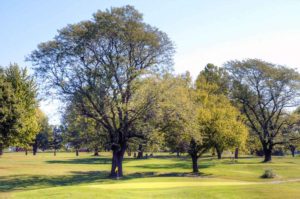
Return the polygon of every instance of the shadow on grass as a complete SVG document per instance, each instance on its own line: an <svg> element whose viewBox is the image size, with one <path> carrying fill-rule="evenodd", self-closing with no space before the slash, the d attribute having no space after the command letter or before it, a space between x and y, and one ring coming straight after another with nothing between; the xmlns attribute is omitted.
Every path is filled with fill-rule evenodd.
<svg viewBox="0 0 300 199"><path fill-rule="evenodd" d="M84 183L97 182L102 182L108 176L108 172L98 171L92 171L88 172L72 172L72 175L52 176L48 176L38 175L34 176L20 175L16 175L4 177L1 177L0 182L0 192L5 192L15 190L21 190L29 188L33 189L37 188L41 188L59 186L64 186Z"/></svg>
<svg viewBox="0 0 300 199"><path fill-rule="evenodd" d="M97 183L106 182L115 183L119 181L109 178L109 173L106 171L90 171L88 172L72 172L72 175L54 176L44 176L40 175L36 176L18 175L3 177L0 180L0 192L6 192L18 190L28 190L45 188L52 187L61 186L78 185L86 183ZM119 180L123 181L132 179L150 177L207 177L211 174L198 173L200 174L184 173L179 173L175 172L169 173L144 172L136 172L138 173L133 173L125 175L124 177L119 179Z"/></svg>
<svg viewBox="0 0 300 199"><path fill-rule="evenodd" d="M192 168L192 164L189 162L182 162L182 163L164 164L158 164L160 163L154 164L147 164L141 165L127 166L130 167L135 168L150 169L148 170L155 169L190 169ZM200 163L199 165L199 169L207 168L213 166L215 164L206 162L207 163Z"/></svg>
<svg viewBox="0 0 300 199"><path fill-rule="evenodd" d="M46 163L51 164L111 164L111 158L107 157L95 157L91 158L75 158L64 160L52 160L46 161ZM125 163L131 161L135 160L137 159L129 158L124 158L123 162Z"/></svg>
<svg viewBox="0 0 300 199"><path fill-rule="evenodd" d="M111 158L105 158L103 157L99 158L93 157L95 158L76 158L64 160L52 160L46 161L46 163L53 164L111 164Z"/></svg>

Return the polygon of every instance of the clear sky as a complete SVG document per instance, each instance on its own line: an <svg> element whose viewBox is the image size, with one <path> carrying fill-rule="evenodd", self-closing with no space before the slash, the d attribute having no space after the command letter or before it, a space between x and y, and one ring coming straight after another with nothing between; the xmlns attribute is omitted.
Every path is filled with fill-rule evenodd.
<svg viewBox="0 0 300 199"><path fill-rule="evenodd" d="M56 34L57 30L68 24L91 18L94 12L112 7L121 6L129 4L134 6L143 13L145 22L157 27L166 32L176 45L175 66L175 72L180 73L189 70L194 78L207 63L213 63L221 66L225 61L233 59L256 58L300 69L300 0L180 0L139 0L133 1L103 0L0 0L0 65L6 66L10 63L17 63L22 66L30 67L30 63L24 61L26 56L40 43L52 39ZM58 111L59 103L50 101L41 103L41 107L50 119L51 123L59 123Z"/></svg>

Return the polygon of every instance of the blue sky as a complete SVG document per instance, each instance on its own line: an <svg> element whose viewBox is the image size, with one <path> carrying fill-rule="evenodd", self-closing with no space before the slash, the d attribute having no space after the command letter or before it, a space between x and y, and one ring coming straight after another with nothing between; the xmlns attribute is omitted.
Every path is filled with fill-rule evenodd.
<svg viewBox="0 0 300 199"><path fill-rule="evenodd" d="M38 0L1 0L0 5L0 65L5 66L14 61L22 66L30 67L30 63L24 61L27 55L36 48L37 44L52 39L56 34L57 30L68 24L91 18L94 12L112 7L127 5L133 5L144 14L144 21L165 31L176 45L175 63L174 68L177 73L181 73L187 70L195 77L208 61L220 65L226 61L233 59L258 58L300 69L300 0L250 0L246 1L236 0L150 0L123 1L113 0ZM41 107L50 118L52 123L59 123L58 110L59 103L50 101L41 103Z"/></svg>

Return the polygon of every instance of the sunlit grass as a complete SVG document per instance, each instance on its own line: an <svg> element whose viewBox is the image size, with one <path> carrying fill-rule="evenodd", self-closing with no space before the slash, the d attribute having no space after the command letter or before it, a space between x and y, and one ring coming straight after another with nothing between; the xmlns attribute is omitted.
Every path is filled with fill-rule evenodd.
<svg viewBox="0 0 300 199"><path fill-rule="evenodd" d="M191 162L189 158L184 156L180 158L166 154L161 154L153 158L145 160L136 160L132 158L126 158L124 162L125 177L119 180L114 180L107 178L110 169L111 153L101 153L101 157L93 157L92 154L82 153L77 157L72 153L59 153L54 157L52 153L39 153L36 157L30 154L26 156L22 153L6 153L0 159L0 198L96 198L208 198L279 198L284 196L285 199L294 198L300 194L300 157L293 158L291 157L274 158L273 162L265 164L261 162L261 158L242 158L237 161L227 158L220 160L208 157L199 160L200 170L200 176L191 175ZM273 179L262 179L260 177L266 169L271 169L276 173L277 177Z"/></svg>

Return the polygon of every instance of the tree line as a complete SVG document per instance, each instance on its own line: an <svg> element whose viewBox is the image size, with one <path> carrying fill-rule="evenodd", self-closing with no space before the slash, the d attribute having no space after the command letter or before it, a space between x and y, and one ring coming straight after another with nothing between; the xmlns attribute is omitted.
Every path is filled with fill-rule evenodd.
<svg viewBox="0 0 300 199"><path fill-rule="evenodd" d="M287 147L294 153L299 143L299 110L294 111L290 109L299 106L299 97L300 75L296 70L256 59L227 61L222 68L208 63L194 82L189 73L177 75L172 73L173 56L175 52L173 43L165 33L143 21L143 15L131 6L95 12L92 19L69 25L59 31L53 40L39 44L38 48L31 53L27 60L33 63L37 82L42 85L45 96L56 95L66 105L61 127L52 129L52 147L55 151L61 147L72 147L78 155L80 149L86 147L98 155L99 150L112 150L111 177L123 177L123 169L122 165L125 153L138 152L135 157L142 158L145 152L169 151L179 154L188 153L192 160L193 172L198 172L198 159L206 152L216 153L220 159L224 150L232 150L238 159L239 151L264 155L264 162L271 161L273 153L280 147ZM18 108L4 108L3 113L3 121L8 124L1 131L1 148L17 144L21 145L34 142L35 150L49 141L49 129L37 134L38 130L32 131L26 139L21 138L27 133L15 133L13 125L25 125L26 121L20 123L6 122L12 120L8 116L11 110L17 112ZM14 102L8 88L4 88L7 83L13 87L12 83L3 74L3 106L12 107ZM36 111L36 90L31 103ZM50 128L45 125L44 129Z"/></svg>

